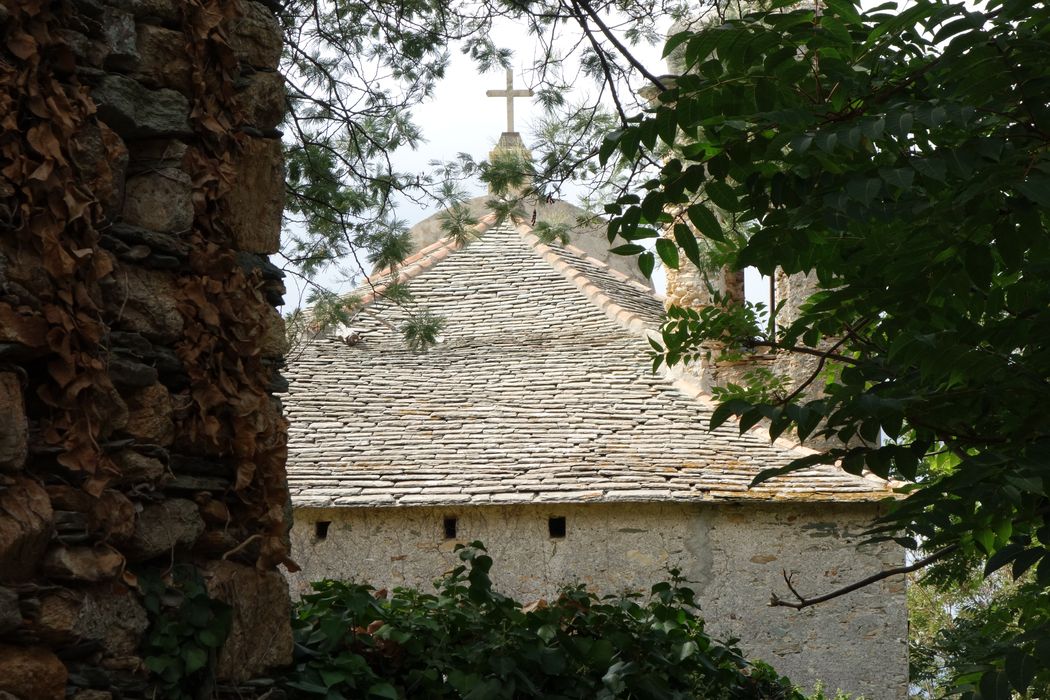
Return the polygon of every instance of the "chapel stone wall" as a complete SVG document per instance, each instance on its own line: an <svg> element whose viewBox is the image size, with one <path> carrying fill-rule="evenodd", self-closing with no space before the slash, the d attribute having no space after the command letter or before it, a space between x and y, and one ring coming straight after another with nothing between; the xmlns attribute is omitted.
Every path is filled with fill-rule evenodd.
<svg viewBox="0 0 1050 700"><path fill-rule="evenodd" d="M273 390L278 389L284 331L276 306L285 292L279 273L265 258L278 247L283 199L283 174L278 126L285 109L284 82L276 70L282 47L281 30L270 6L248 0L1 0L0 16L0 698L93 700L155 696L143 662L143 641L156 610L146 611L142 580L190 567L214 597L233 605L232 630L217 659L218 691L291 658L287 587L274 567L286 558L285 424Z"/></svg>

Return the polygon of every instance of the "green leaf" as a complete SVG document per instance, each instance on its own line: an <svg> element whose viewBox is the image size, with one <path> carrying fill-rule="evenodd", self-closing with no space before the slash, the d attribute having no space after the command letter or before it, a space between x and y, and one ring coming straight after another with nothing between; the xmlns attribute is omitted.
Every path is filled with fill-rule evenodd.
<svg viewBox="0 0 1050 700"><path fill-rule="evenodd" d="M709 180L705 186L705 191L713 204L726 211L733 212L738 211L739 203L732 187L724 182L717 180Z"/></svg>
<svg viewBox="0 0 1050 700"><path fill-rule="evenodd" d="M394 686L386 682L382 682L371 685L368 689L368 697L383 698L387 700L399 700L399 695Z"/></svg>
<svg viewBox="0 0 1050 700"><path fill-rule="evenodd" d="M681 224L675 224L673 231L675 241L685 254L687 259L696 267L702 268L701 254L698 243L695 236L688 226Z"/></svg>
<svg viewBox="0 0 1050 700"><path fill-rule="evenodd" d="M619 138L623 132L612 132L604 138L599 148L599 163L604 166L608 161L610 157L616 150L619 144Z"/></svg>
<svg viewBox="0 0 1050 700"><path fill-rule="evenodd" d="M1005 665L1005 674L1016 691L1022 695L1026 695L1036 675L1040 669L1041 665L1036 659L1020 650L1016 649L1011 649L1006 652Z"/></svg>
<svg viewBox="0 0 1050 700"><path fill-rule="evenodd" d="M695 34L691 31L680 31L670 36L667 40L664 46L661 58L665 58L669 55L679 46L690 40Z"/></svg>
<svg viewBox="0 0 1050 700"><path fill-rule="evenodd" d="M662 262L669 268L674 269L678 269L679 263L678 249L672 241L664 238L661 238L656 240L656 250Z"/></svg>
<svg viewBox="0 0 1050 700"><path fill-rule="evenodd" d="M646 251L638 256L638 266L643 275L650 279L655 266L655 259L652 252Z"/></svg>
<svg viewBox="0 0 1050 700"><path fill-rule="evenodd" d="M1011 700L1010 684L1004 672L988 671L981 678L979 686L982 700Z"/></svg>
<svg viewBox="0 0 1050 700"><path fill-rule="evenodd" d="M185 647L182 652L182 658L185 664L185 669L187 676L206 666L208 662L208 652L199 647L190 645Z"/></svg>
<svg viewBox="0 0 1050 700"><path fill-rule="evenodd" d="M688 208L687 213L689 219L701 234L708 238L718 241L726 241L725 236L721 225L715 216L708 208L701 204L694 204Z"/></svg>
<svg viewBox="0 0 1050 700"><path fill-rule="evenodd" d="M625 244L611 248L609 252L617 255L626 256L637 255L646 251L646 248L638 244L631 243Z"/></svg>

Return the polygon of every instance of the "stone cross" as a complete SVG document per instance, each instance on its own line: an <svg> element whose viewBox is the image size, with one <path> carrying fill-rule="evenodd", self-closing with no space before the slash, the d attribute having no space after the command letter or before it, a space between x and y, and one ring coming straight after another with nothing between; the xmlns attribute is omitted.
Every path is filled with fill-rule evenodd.
<svg viewBox="0 0 1050 700"><path fill-rule="evenodd" d="M513 89L513 73L511 69L507 67L506 72L506 90L487 90L486 95L490 97L506 97L507 101L507 132L513 133L514 129L513 116L514 118L513 101L514 97L529 97L533 96L533 92L529 89Z"/></svg>

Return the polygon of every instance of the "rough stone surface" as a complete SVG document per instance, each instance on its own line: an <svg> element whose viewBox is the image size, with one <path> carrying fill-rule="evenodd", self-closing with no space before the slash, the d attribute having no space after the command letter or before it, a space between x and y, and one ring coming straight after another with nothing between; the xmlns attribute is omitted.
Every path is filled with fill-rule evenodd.
<svg viewBox="0 0 1050 700"><path fill-rule="evenodd" d="M285 323L279 312L274 309L267 314L271 317L266 327L268 332L260 341L260 353L263 357L274 358L280 358L285 356L288 351L288 343L285 328Z"/></svg>
<svg viewBox="0 0 1050 700"><path fill-rule="evenodd" d="M117 483L124 484L157 483L168 473L164 464L159 459L142 454L133 450L122 450L114 455L114 460L120 472Z"/></svg>
<svg viewBox="0 0 1050 700"><path fill-rule="evenodd" d="M175 431L172 415L172 400L168 390L162 383L156 383L150 386L127 393L127 400L129 415L125 430L128 434L145 442L160 445L170 445L174 439Z"/></svg>
<svg viewBox="0 0 1050 700"><path fill-rule="evenodd" d="M242 681L261 674L272 668L289 664L292 660L292 641L290 623L290 606L285 578L275 571L261 572L253 568L227 561L217 561L205 566L204 573L209 595L225 602L234 608L231 630L220 653L216 673L218 678L233 681Z"/></svg>
<svg viewBox="0 0 1050 700"><path fill-rule="evenodd" d="M98 85L92 92L92 96L97 105L100 118L124 138L145 138L169 136L190 136L191 130L188 121L189 103L187 98L174 90L164 89L150 90L133 79L114 74L107 74L100 81Z"/></svg>
<svg viewBox="0 0 1050 700"><path fill-rule="evenodd" d="M73 53L79 65L89 66L95 68L101 68L110 50L102 42L93 40L82 33L69 29L61 29L53 32L53 36L67 46Z"/></svg>
<svg viewBox="0 0 1050 700"><path fill-rule="evenodd" d="M112 489L106 489L98 498L89 518L89 524L93 532L101 536L103 540L118 544L125 542L133 535L135 527L136 510L134 505L129 498L119 491Z"/></svg>
<svg viewBox="0 0 1050 700"><path fill-rule="evenodd" d="M169 499L159 503L150 504L144 507L138 518L134 534L126 549L130 558L137 560L146 560L162 554L169 553L173 548L192 545L204 531L204 523L194 502L186 499Z"/></svg>
<svg viewBox="0 0 1050 700"><path fill-rule="evenodd" d="M126 224L164 233L180 233L189 229L193 220L192 183L188 174L176 168L163 168L128 178L122 218Z"/></svg>
<svg viewBox="0 0 1050 700"><path fill-rule="evenodd" d="M26 417L21 382L17 374L3 371L0 375L0 471L12 471L21 469L25 462L27 455L28 422Z"/></svg>
<svg viewBox="0 0 1050 700"><path fill-rule="evenodd" d="M281 179L277 124L285 102L280 78L273 71L281 49L276 2L223 1L206 34L200 34L199 4L177 0L73 0L34 14L10 12L11 2L0 3L0 27L58 45L18 84L24 94L39 98L24 112L7 150L17 159L23 149L69 165L78 195L49 207L59 219L67 212L75 224L61 242L72 259L47 239L41 248L38 226L23 226L8 205L37 178L48 177L47 165L0 175L0 225L17 224L0 239L0 641L16 640L22 648L0 647L0 700L107 700L155 695L140 655L148 623L138 591L128 588L128 559L169 567L202 565L249 541L230 557L250 566L270 567L277 552L250 536L267 528L262 514L291 507L266 485L281 477L273 446L283 446L283 424L272 408L277 399L238 401L238 388L273 385L281 358L246 359L243 369L222 365L227 341L188 330L179 307L183 293L226 293L218 278L245 256L257 259L251 288L233 289L216 303L223 324L243 305L252 305L250 318L227 329L244 356L278 352L279 316L256 308L261 298L276 306L285 289L266 253L238 249L226 224L226 202L215 201L243 168L237 187L267 186L265 192L237 192L242 238L267 249L279 216ZM260 599L241 606L234 675L270 653L248 648L265 636L276 609L284 624L277 649L289 647L287 592L274 572L251 584L249 572L232 576L226 587ZM211 377L241 411L207 411L220 436L202 449L195 396ZM240 493L233 490L233 456L259 443L259 476ZM70 100L89 100L59 125L69 137L55 144L45 127L62 108L62 86ZM214 78L216 58L229 59L203 95L192 77L198 68ZM71 354L92 372L65 374L54 358ZM229 127L229 137L204 131L217 123ZM206 242L189 233L196 227L216 235ZM185 689L208 695L226 692L207 687ZM229 36L237 49L239 64L224 45ZM198 470L179 470L191 460ZM76 233L97 230L97 239Z"/></svg>
<svg viewBox="0 0 1050 700"><path fill-rule="evenodd" d="M107 308L115 312L116 325L123 330L140 333L151 340L161 343L171 342L180 337L184 326L184 320L177 306L177 284L175 275L169 272L122 265L114 273L115 282L106 289Z"/></svg>
<svg viewBox="0 0 1050 700"><path fill-rule="evenodd" d="M156 22L169 23L176 23L181 19L182 11L184 4L183 0L111 0L112 4L131 13L138 19Z"/></svg>
<svg viewBox="0 0 1050 700"><path fill-rule="evenodd" d="M4 587L0 587L0 634L5 634L17 628L22 622L22 615L20 610L18 594L14 590Z"/></svg>
<svg viewBox="0 0 1050 700"><path fill-rule="evenodd" d="M48 639L60 644L87 641L99 642L109 656L128 656L135 653L142 635L149 625L145 610L130 590L123 586L111 586L80 592L61 590L42 595L39 616L34 626Z"/></svg>
<svg viewBox="0 0 1050 700"><path fill-rule="evenodd" d="M183 33L148 24L139 24L137 28L136 44L139 57L135 77L146 86L153 88L170 88L185 94L192 94L192 70L187 51L187 38Z"/></svg>
<svg viewBox="0 0 1050 700"><path fill-rule="evenodd" d="M235 96L236 104L244 113L245 122L264 132L275 128L282 120L285 112L286 98L284 79L280 73L269 71L256 71L243 79Z"/></svg>
<svg viewBox="0 0 1050 700"><path fill-rule="evenodd" d="M282 37L280 27L272 12L260 3L249 0L239 0L238 6L241 16L228 21L226 27L228 41L236 57L241 63L255 68L276 69L280 59L282 48Z"/></svg>
<svg viewBox="0 0 1050 700"><path fill-rule="evenodd" d="M111 692L93 689L83 689L85 690L80 690L73 694L71 700L112 700L113 696Z"/></svg>
<svg viewBox="0 0 1050 700"><path fill-rule="evenodd" d="M128 150L121 138L104 123L98 123L78 133L72 144L80 178L91 190L103 206L107 219L113 220L120 211L124 199L126 170L129 158Z"/></svg>
<svg viewBox="0 0 1050 700"><path fill-rule="evenodd" d="M47 324L37 315L32 314L30 309L21 306L0 302L0 343L12 346L21 346L23 352L43 347L46 343Z"/></svg>
<svg viewBox="0 0 1050 700"><path fill-rule="evenodd" d="M65 689L68 672L60 660L49 649L34 646L20 647L0 644L0 692L9 692L20 700L62 700L65 695Z"/></svg>
<svg viewBox="0 0 1050 700"><path fill-rule="evenodd" d="M99 582L110 580L119 575L124 566L124 557L114 549L107 547L96 548L84 546L69 547L57 546L50 549L44 559L42 569L45 576L58 580L67 581Z"/></svg>
<svg viewBox="0 0 1050 700"><path fill-rule="evenodd" d="M140 388L150 386L158 380L158 372L156 368L133 360L121 355L115 354L109 358L110 379L117 387L131 387Z"/></svg>
<svg viewBox="0 0 1050 700"><path fill-rule="evenodd" d="M105 61L105 66L110 69L125 71L133 69L138 64L139 56L136 46L136 26L133 14L108 5L103 9L102 24L104 43L110 51Z"/></svg>
<svg viewBox="0 0 1050 700"><path fill-rule="evenodd" d="M292 533L293 557L304 570L289 576L294 596L310 591L306 582L328 577L366 581L377 588L408 586L430 589L433 580L459 563L453 549L456 544L482 540L494 560L492 575L495 588L525 603L554 596L563 584L582 583L598 593L648 590L654 582L666 579L668 568L678 567L698 595L709 631L718 638L739 637L746 656L765 660L797 682L810 687L819 679L830 691L838 688L874 700L903 699L907 694L907 622L902 580L892 579L819 607L798 611L768 606L771 593L789 597L780 572L792 571L796 585L808 594L828 591L889 566L902 565L903 551L890 543L860 546L864 531L877 513L877 505L822 505L819 513L800 505L650 504L568 504L425 508L297 509ZM566 517L566 537L552 539L547 528L549 517ZM443 519L457 517L457 540L444 539ZM323 541L315 536L316 521L332 522Z"/></svg>
<svg viewBox="0 0 1050 700"><path fill-rule="evenodd" d="M271 254L279 251L281 223L284 201L285 182L280 140L275 139L250 139L242 152L234 157L235 176L233 189L228 196L229 214L225 220L233 236L235 246L240 250L253 253Z"/></svg>
<svg viewBox="0 0 1050 700"><path fill-rule="evenodd" d="M46 490L34 480L23 477L14 477L0 481L0 582L21 582L33 576L50 540L53 522L53 510Z"/></svg>

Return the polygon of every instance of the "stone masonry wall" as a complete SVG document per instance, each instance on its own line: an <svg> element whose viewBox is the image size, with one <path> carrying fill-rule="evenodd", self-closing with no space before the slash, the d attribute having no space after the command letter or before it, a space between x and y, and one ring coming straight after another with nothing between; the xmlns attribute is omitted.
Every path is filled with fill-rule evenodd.
<svg viewBox="0 0 1050 700"><path fill-rule="evenodd" d="M679 567L698 594L709 630L718 637L739 637L748 656L765 660L797 682L811 686L816 681L876 700L905 698L907 691L907 626L903 579L895 578L802 612L768 605L772 592L789 597L781 571L792 572L796 586L807 595L825 592L887 567L901 565L901 550L892 544L858 546L877 508L873 504L821 505L819 509L802 504L615 504L420 508L298 509L292 534L294 558L304 569L289 577L294 596L309 592L309 582L325 578L355 578L382 589L403 586L429 588L433 580L460 563L452 551L456 543L482 540L495 560L491 574L496 588L524 603L553 596L562 584L583 583L596 592L647 591L653 583L666 579L668 568ZM565 538L550 538L548 517L565 517ZM445 539L444 518L456 517L456 539Z"/></svg>
<svg viewBox="0 0 1050 700"><path fill-rule="evenodd" d="M287 588L274 566L287 559L287 491L284 481L285 425L272 391L278 387L284 332L277 309L285 287L265 256L278 248L283 200L283 171L278 126L285 108L283 80L276 70L282 48L280 28L270 7L250 0L1 0L0 13L0 698L28 700L154 697L141 652L151 615L143 608L142 575L169 576L176 565L194 566L213 597L233 605L232 631L216 662L220 683L235 683L291 657Z"/></svg>

